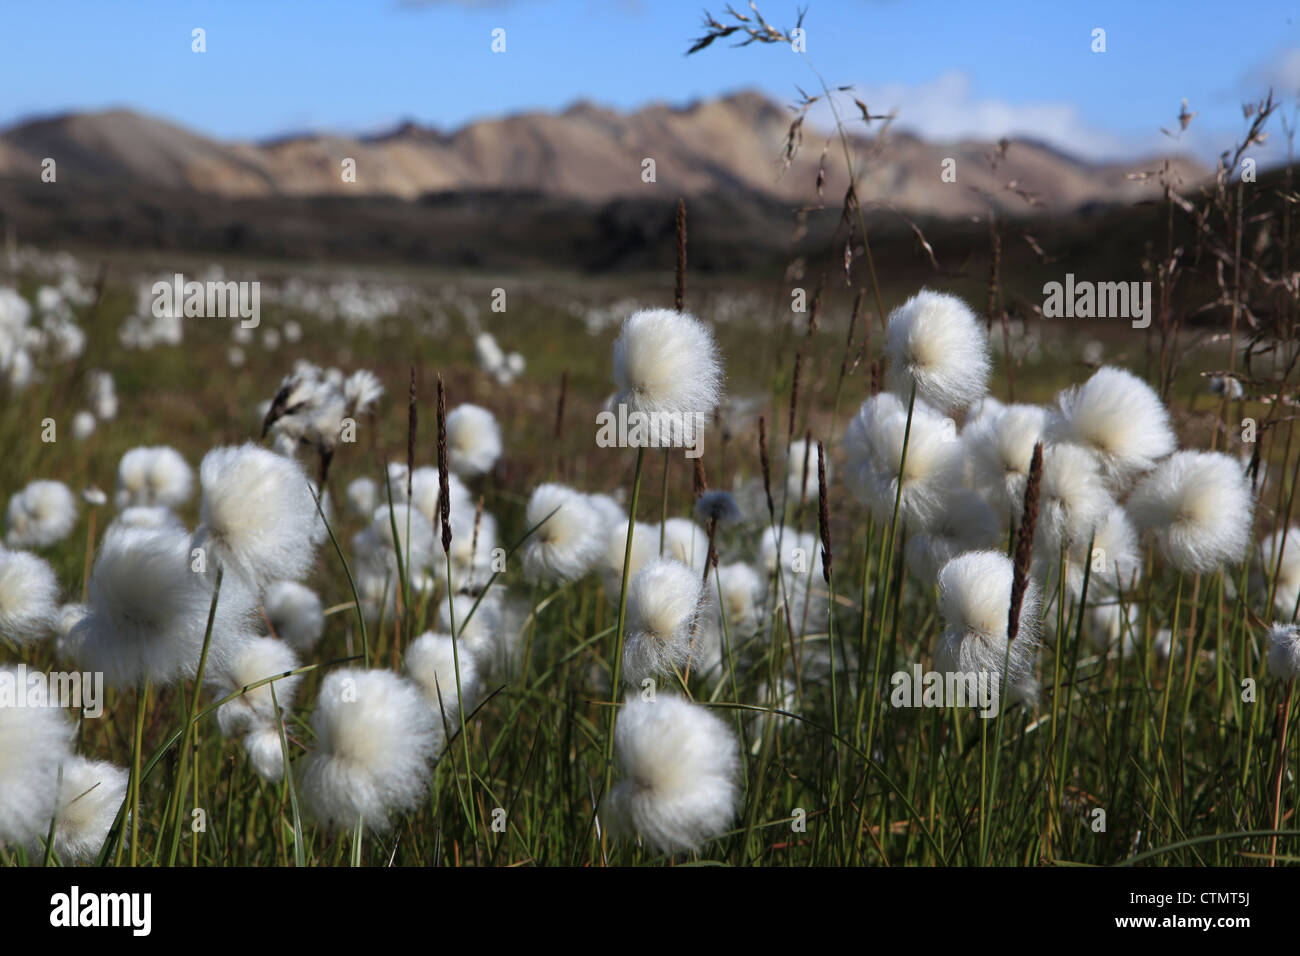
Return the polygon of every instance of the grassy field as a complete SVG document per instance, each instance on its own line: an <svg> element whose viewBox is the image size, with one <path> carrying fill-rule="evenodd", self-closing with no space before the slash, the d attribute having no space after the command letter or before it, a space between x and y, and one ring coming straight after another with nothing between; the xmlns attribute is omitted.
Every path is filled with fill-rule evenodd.
<svg viewBox="0 0 1300 956"><path fill-rule="evenodd" d="M707 862L735 865L1269 864L1300 861L1293 815L1300 793L1300 751L1292 731L1282 746L1289 689L1265 676L1267 605L1251 582L1260 561L1205 575L1180 574L1143 548L1144 572L1136 590L1132 657L1096 641L1077 602L1046 580L1038 696L985 721L969 709L892 707L889 675L929 663L942 623L934 582L904 568L905 531L873 519L855 497L842 439L882 357L880 316L859 319L846 351L853 289L828 292L815 328L789 308L789 288L687 277L686 307L713 325L725 363L727 396L702 458L709 486L734 493L743 518L718 535L719 561L757 563L768 516L759 451L759 416L765 420L778 522L815 534L818 503L786 500L786 445L807 435L824 442L831 469L827 504L834 563L824 602L792 625L775 581L765 589L760 627L723 637L729 652L721 672L664 682L660 693L686 693L721 717L739 742L738 806L726 831L691 853L666 854L601 830L594 812L608 779L618 595L598 572L558 586L525 581L516 552L490 587L509 596L507 622L523 649L516 666L491 681L434 766L424 804L382 833L326 827L302 818L292 782L268 783L252 771L237 741L220 736L208 693L203 695L189 778L176 780L190 684L152 688L145 702L138 839L123 858L144 865L168 862L173 793L183 792L179 816L205 810L204 832L183 831L179 861L199 865L578 865ZM596 415L612 392L611 343L632 308L672 305L672 273L591 281L560 275L495 277L364 272L362 283L404 290L394 314L354 326L293 305L264 301L261 323L233 366L229 320L185 319L183 344L128 351L116 341L120 319L136 308L134 282L151 264L116 259L97 300L77 310L88 341L79 360L45 369L43 381L9 396L0 410L0 490L10 495L38 477L112 492L120 456L135 445L172 445L195 467L209 448L260 438L261 412L297 359L380 375L387 392L353 444L340 446L329 476L335 535L349 561L351 537L365 525L342 501L347 482L407 458L407 380L414 369L420 414L414 463L435 465L434 376L444 376L449 409L469 401L492 410L503 428L504 454L494 470L469 484L509 549L529 531L523 510L534 486L550 480L627 499L638 453L595 445ZM995 326L994 397L1045 404L1107 362L1150 376L1153 334L1112 319L1017 324L1011 336L1014 395ZM327 540L306 583L320 594L328 618L284 730L293 763L314 746L310 716L322 678L363 652L345 564ZM1227 343L1210 338L1179 367L1168 402L1183 447L1218 448L1246 462L1254 449L1230 423L1269 417L1271 406L1210 395L1202 372L1226 367ZM1289 418L1259 436L1266 473L1250 536L1255 541L1289 515L1297 463ZM655 451L646 455L637 520L692 516L695 478L689 460ZM78 752L125 767L132 763L137 691L110 690L104 717L80 722ZM42 553L54 567L67 602L82 599L90 555L114 509L82 506L76 530ZM402 672L404 647L437 622L433 596L367 625L370 666ZM70 435L92 367L114 375L121 410L84 441ZM475 366L473 334L484 329L528 361L524 374L506 387ZM3 659L59 669L52 640L4 648ZM339 278L320 269L258 268L268 288L292 276L319 286ZM27 271L5 279L30 297L47 278ZM6 862L40 862L41 847L0 849ZM884 286L887 310L917 290ZM1175 654L1161 654L1157 634L1173 631ZM495 288L507 290L506 312L489 310ZM58 441L41 441L44 419L58 422ZM178 515L192 529L199 518L194 499ZM556 429L562 375L567 378L562 420ZM302 330L296 343L282 337L291 322ZM974 306L982 293L957 286Z"/></svg>

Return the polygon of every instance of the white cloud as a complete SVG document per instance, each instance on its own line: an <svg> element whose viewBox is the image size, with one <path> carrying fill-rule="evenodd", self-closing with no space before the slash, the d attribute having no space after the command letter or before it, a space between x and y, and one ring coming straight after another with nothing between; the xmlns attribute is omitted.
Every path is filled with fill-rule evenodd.
<svg viewBox="0 0 1300 956"><path fill-rule="evenodd" d="M1110 159L1133 155L1134 149L1122 140L1085 122L1074 104L1059 102L1036 102L1016 103L976 96L970 75L959 71L949 71L926 83L913 86L898 84L858 87L858 93L874 114L897 111L896 129L908 130L929 141L950 141L964 139L995 140L1004 136L1036 139L1086 159ZM824 123L829 119L829 111L824 111L815 118Z"/></svg>

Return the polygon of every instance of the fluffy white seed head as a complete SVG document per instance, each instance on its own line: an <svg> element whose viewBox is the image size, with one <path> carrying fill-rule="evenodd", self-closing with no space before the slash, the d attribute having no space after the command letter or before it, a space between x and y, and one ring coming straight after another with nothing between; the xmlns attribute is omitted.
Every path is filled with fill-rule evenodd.
<svg viewBox="0 0 1300 956"><path fill-rule="evenodd" d="M58 792L58 771L60 764L69 761L74 728L59 708L2 706L0 710L0 803L0 847L32 846L47 833ZM0 668L5 673L0 678L17 688L23 688L17 668Z"/></svg>
<svg viewBox="0 0 1300 956"><path fill-rule="evenodd" d="M1043 561L1059 561L1061 550L1086 546L1090 538L1116 505L1100 473L1095 457L1079 445L1062 444L1046 446L1043 453L1043 467L1038 506L1039 510L1035 534L1035 552ZM1023 499L1012 509L1018 523L1023 519Z"/></svg>
<svg viewBox="0 0 1300 956"><path fill-rule="evenodd" d="M55 622L58 609L59 586L53 570L47 562L29 552L8 550L0 546L0 635L21 646L32 642L48 633Z"/></svg>
<svg viewBox="0 0 1300 956"><path fill-rule="evenodd" d="M1039 406L1027 405L1012 405L988 413L967 424L962 433L962 440L970 459L973 488L985 495L1002 516L1017 513L1022 507L1034 446L1041 438L1047 419L1047 411Z"/></svg>
<svg viewBox="0 0 1300 956"><path fill-rule="evenodd" d="M216 559L258 590L274 580L300 580L313 565L321 526L307 476L296 461L250 443L213 449L204 458L200 467L201 500L200 525L194 536L194 546L210 550L209 559Z"/></svg>
<svg viewBox="0 0 1300 956"><path fill-rule="evenodd" d="M618 389L614 405L625 404L629 412L671 416L673 446L693 446L699 437L695 433L695 416L700 415L706 422L720 402L722 391L722 361L712 333L706 325L692 315L663 309L637 311L626 320L613 348L613 379Z"/></svg>
<svg viewBox="0 0 1300 956"><path fill-rule="evenodd" d="M923 290L891 313L887 325L885 350L889 360L887 379L890 389L906 400L915 384L917 397L939 409L963 408L985 395L991 367L986 334L971 309L957 296Z"/></svg>
<svg viewBox="0 0 1300 956"><path fill-rule="evenodd" d="M363 476L355 479L348 485L345 494L348 505L354 514L360 517L367 518L372 515L379 502L377 484L372 478Z"/></svg>
<svg viewBox="0 0 1300 956"><path fill-rule="evenodd" d="M903 463L902 492L899 507L899 519L915 531L931 525L943 511L946 497L962 480L962 448L953 421L940 415L919 399L914 404L909 432L907 406L889 392L867 398L846 434L846 452L851 472L849 482L856 496L872 510L878 521L891 521L898 491L900 467ZM903 452L906 441L906 458L904 463Z"/></svg>
<svg viewBox="0 0 1300 956"><path fill-rule="evenodd" d="M763 579L751 565L741 562L719 565L717 569L719 589L719 607L726 616L727 629L734 639L747 637L757 632L763 615L763 600L765 588Z"/></svg>
<svg viewBox="0 0 1300 956"><path fill-rule="evenodd" d="M535 488L529 500L525 515L526 527L532 528L540 524L523 546L522 560L525 575L529 580L574 581L588 572L604 552L608 538L598 514L584 495L562 485L547 483Z"/></svg>
<svg viewBox="0 0 1300 956"><path fill-rule="evenodd" d="M952 491L947 499L946 506L929 529L909 537L905 546L905 558L908 567L922 582L933 583L942 567L959 554L989 548L996 545L1002 530L997 516L992 507L978 494L965 488L957 488Z"/></svg>
<svg viewBox="0 0 1300 956"><path fill-rule="evenodd" d="M708 550L708 537L702 528L689 519L683 518L670 518L663 525L662 529L664 542L663 554L693 568L703 570Z"/></svg>
<svg viewBox="0 0 1300 956"><path fill-rule="evenodd" d="M128 771L109 762L93 761L76 755L64 762L62 784L59 790L54 852L63 864L90 861L97 857L114 822L127 790Z"/></svg>
<svg viewBox="0 0 1300 956"><path fill-rule="evenodd" d="M1267 637L1267 665L1269 673L1278 680L1291 681L1300 676L1300 626L1293 624L1274 623L1270 628Z"/></svg>
<svg viewBox="0 0 1300 956"><path fill-rule="evenodd" d="M446 415L446 428L448 463L451 471L464 479L490 471L502 453L502 441L499 425L491 412L477 405L463 404L452 410Z"/></svg>
<svg viewBox="0 0 1300 956"><path fill-rule="evenodd" d="M1291 619L1297 613L1297 604L1300 600L1300 525L1293 525L1286 529L1280 528L1261 542L1258 569L1263 578L1257 587L1266 598L1269 587L1269 581L1273 581L1274 595L1274 610L1285 619Z"/></svg>
<svg viewBox="0 0 1300 956"><path fill-rule="evenodd" d="M644 679L673 674L673 669L683 667L700 645L699 620L702 611L706 610L704 589L700 574L691 567L671 558L656 558L643 567L629 582L627 605L627 628L622 666L624 681L636 686Z"/></svg>
<svg viewBox="0 0 1300 956"><path fill-rule="evenodd" d="M602 817L615 834L636 835L662 852L692 850L725 831L736 813L737 797L738 746L729 725L703 707L672 696L660 695L651 699L631 698L621 709L615 727L615 755L624 776L611 791L602 809Z"/></svg>
<svg viewBox="0 0 1300 956"><path fill-rule="evenodd" d="M76 495L62 482L37 479L11 497L8 504L6 544L12 548L47 547L64 539L77 524L78 506Z"/></svg>
<svg viewBox="0 0 1300 956"><path fill-rule="evenodd" d="M1176 568L1191 573L1210 573L1224 564L1234 564L1243 559L1250 544L1253 504L1249 484L1239 464L1229 456L1214 452L1184 451L1171 455L1138 483L1128 501L1130 515L1138 529L1152 533L1164 557Z"/></svg>
<svg viewBox="0 0 1300 956"><path fill-rule="evenodd" d="M147 678L161 685L194 674L199 660L213 591L205 576L192 570L189 537L181 530L122 528L107 530L93 568L89 588L90 612L75 625L69 636L83 667L104 672L106 680L113 685L138 685ZM243 639L250 629L255 598L233 578L227 578L222 585L211 641L208 666L216 667Z"/></svg>
<svg viewBox="0 0 1300 956"><path fill-rule="evenodd" d="M459 711L459 703L462 698L472 707L479 694L480 684L474 657L463 640L458 648L453 646L452 635L430 631L422 635L411 644L405 655L405 662L408 673L418 686L433 709L437 725L441 731L444 718L449 726L456 722ZM459 663L460 695L457 690L457 663ZM467 605L462 613L468 613Z"/></svg>
<svg viewBox="0 0 1300 956"><path fill-rule="evenodd" d="M299 653L310 652L320 640L324 626L323 608L319 596L312 590L298 583L289 581L276 581L267 587L264 597L264 608L274 634Z"/></svg>
<svg viewBox="0 0 1300 956"><path fill-rule="evenodd" d="M256 773L262 778L271 782L279 782L284 776L284 746L280 737L280 728L274 723L256 725L244 735L242 744L249 761Z"/></svg>
<svg viewBox="0 0 1300 956"><path fill-rule="evenodd" d="M1012 696L1031 698L1037 693L1034 669L1038 643L1036 634L1039 594L1036 584L1030 580L1022 602L1017 635L1008 648L1008 625L1014 570L1010 559L996 550L962 553L939 571L939 604L946 626L935 649L933 666L941 673L986 674L990 677L995 698L999 698L1004 677Z"/></svg>
<svg viewBox="0 0 1300 956"><path fill-rule="evenodd" d="M124 454L119 464L115 500L116 508L121 509L134 505L178 508L189 500L193 489L193 472L185 460L175 449L166 446L146 447L133 448Z"/></svg>
<svg viewBox="0 0 1300 956"><path fill-rule="evenodd" d="M610 495L602 493L587 494L588 502L598 514L602 523L607 527L611 527L620 524L626 529L627 515L625 508Z"/></svg>
<svg viewBox="0 0 1300 956"><path fill-rule="evenodd" d="M249 638L240 645L223 665L210 673L209 678L221 698L243 690L241 695L222 705L217 711L218 723L223 734L227 736L242 734L259 725L274 723L278 716L277 707L282 711L290 708L302 675L279 677L301 666L298 658L286 643L271 637ZM243 691L246 687L272 677L280 679Z"/></svg>
<svg viewBox="0 0 1300 956"><path fill-rule="evenodd" d="M1149 470L1160 459L1174 451L1176 442L1167 411L1152 388L1128 370L1107 366L1100 369L1081 386L1062 392L1058 397L1058 407L1049 420L1046 431L1049 441L1077 443L1095 454L1111 489L1117 493L1124 491L1135 477Z"/></svg>
<svg viewBox="0 0 1300 956"><path fill-rule="evenodd" d="M308 812L322 823L353 828L360 819L368 829L386 831L394 815L417 808L428 787L430 765L435 756L438 740L433 711L415 684L386 670L343 669L331 672L323 681L311 724L316 736L316 748L302 760L299 791Z"/></svg>
<svg viewBox="0 0 1300 956"><path fill-rule="evenodd" d="M621 523L610 526L605 546L598 564L605 587L606 597L616 605L620 597L628 531L625 517ZM659 528L654 525L638 522L633 526L631 554L628 573L629 579L659 555Z"/></svg>

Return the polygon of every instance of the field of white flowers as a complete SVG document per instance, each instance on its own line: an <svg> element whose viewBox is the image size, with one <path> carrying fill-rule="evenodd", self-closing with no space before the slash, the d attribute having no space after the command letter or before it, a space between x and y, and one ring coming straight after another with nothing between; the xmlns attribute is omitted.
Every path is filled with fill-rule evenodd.
<svg viewBox="0 0 1300 956"><path fill-rule="evenodd" d="M1292 688L1300 669L1300 529L1292 514L1299 449L1293 447L1295 338L1268 341L1248 373L1224 374L1234 342L1206 344L1160 392L1146 377L1144 333L1123 326L1103 340L1020 327L1004 339L955 294L900 289L884 317L829 296L805 313L778 315L753 291L692 286L676 309L663 283L591 292L507 282L504 314L492 284L309 275L267 278L258 326L152 308L153 271L116 268L108 276L71 257L21 249L0 274L5 524L0 560L0 859L11 864L377 865L664 864L1269 864L1295 862L1299 759ZM653 446L633 428L605 448L599 413L662 423ZM83 708L43 705L78 676ZM205 268L202 279L253 278L247 266Z"/></svg>

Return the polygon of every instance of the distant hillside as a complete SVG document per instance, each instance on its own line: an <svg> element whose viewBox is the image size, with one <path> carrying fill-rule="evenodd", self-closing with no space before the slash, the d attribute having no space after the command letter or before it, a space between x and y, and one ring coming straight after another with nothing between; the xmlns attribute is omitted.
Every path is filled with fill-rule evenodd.
<svg viewBox="0 0 1300 956"><path fill-rule="evenodd" d="M521 192L589 203L705 195L762 196L788 203L812 203L826 135L806 127L802 149L788 170L781 173L779 160L792 113L757 93L745 92L680 108L656 104L626 114L583 102L557 114L529 113L478 121L449 133L408 123L386 135L364 138L312 134L258 143L223 143L159 119L124 110L59 116L20 123L0 133L0 177L38 178L42 157L56 158L60 183L100 190L134 187L219 195L231 199L320 196L417 198L430 193ZM1126 178L1129 173L1154 168L1156 161L1116 164L1092 164L1040 143L1015 141L993 180L985 159L995 147L986 142L930 143L899 133L870 165L861 196L866 201L886 201L907 214L957 218L979 213L983 202L976 189L994 189L1010 180L1041 198L1041 212L1066 212L1090 205L1128 204L1158 195L1155 185ZM838 148L826 154L825 202L838 206L847 183ZM947 156L957 160L957 183L942 183L939 168ZM357 182L345 184L340 173L343 158L356 160ZM1194 163L1179 161L1184 180L1194 182L1205 174ZM642 161L655 159L656 184L642 182Z"/></svg>

